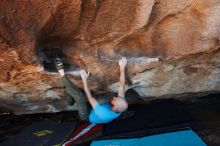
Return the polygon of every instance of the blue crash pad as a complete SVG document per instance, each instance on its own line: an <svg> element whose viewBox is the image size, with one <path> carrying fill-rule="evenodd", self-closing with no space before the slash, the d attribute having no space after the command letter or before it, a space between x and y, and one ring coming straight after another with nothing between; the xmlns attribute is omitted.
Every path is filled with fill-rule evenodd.
<svg viewBox="0 0 220 146"><path fill-rule="evenodd" d="M91 145L92 146L101 146L106 145L106 146L110 145L125 146L206 146L206 145L199 137L199 136L190 129L188 130L187 130L172 132L160 134L149 136L138 138L120 139L105 140L101 140L93 141Z"/></svg>

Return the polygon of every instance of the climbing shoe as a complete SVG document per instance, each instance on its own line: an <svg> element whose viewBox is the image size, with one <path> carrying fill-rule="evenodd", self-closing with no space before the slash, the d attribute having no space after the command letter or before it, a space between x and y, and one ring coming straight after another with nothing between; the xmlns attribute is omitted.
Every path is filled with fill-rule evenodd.
<svg viewBox="0 0 220 146"><path fill-rule="evenodd" d="M57 70L60 70L64 68L63 65L63 64L60 58L58 57L56 57L54 61L54 63L56 67Z"/></svg>

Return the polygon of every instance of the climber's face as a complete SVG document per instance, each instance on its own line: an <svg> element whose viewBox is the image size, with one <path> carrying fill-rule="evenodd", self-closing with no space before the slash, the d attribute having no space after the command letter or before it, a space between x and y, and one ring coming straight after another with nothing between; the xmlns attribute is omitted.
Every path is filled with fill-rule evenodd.
<svg viewBox="0 0 220 146"><path fill-rule="evenodd" d="M110 101L112 111L117 112L123 112L127 110L128 106L127 101L123 98L117 97L113 97Z"/></svg>

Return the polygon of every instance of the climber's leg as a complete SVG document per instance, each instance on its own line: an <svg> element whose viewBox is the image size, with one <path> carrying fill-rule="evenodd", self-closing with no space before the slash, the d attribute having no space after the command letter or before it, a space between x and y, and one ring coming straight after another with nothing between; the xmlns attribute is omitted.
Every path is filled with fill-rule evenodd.
<svg viewBox="0 0 220 146"><path fill-rule="evenodd" d="M65 74L61 79L61 84L66 87L66 91L70 96L74 98L74 99L77 104L78 111L80 119L82 120L86 120L88 117L89 112L89 108L87 102L87 100L85 96L78 87L73 84L68 78Z"/></svg>
<svg viewBox="0 0 220 146"><path fill-rule="evenodd" d="M75 101L72 96L71 96L68 94L66 94L67 98L66 104L69 106L73 106L75 102Z"/></svg>

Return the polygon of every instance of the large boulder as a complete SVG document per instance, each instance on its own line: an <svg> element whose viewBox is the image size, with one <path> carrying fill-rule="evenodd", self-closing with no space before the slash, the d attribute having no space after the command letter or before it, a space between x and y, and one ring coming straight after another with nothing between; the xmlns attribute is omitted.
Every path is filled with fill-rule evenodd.
<svg viewBox="0 0 220 146"><path fill-rule="evenodd" d="M119 76L118 60L122 56L126 56L128 60L128 64L126 72L127 81L126 86L126 90L130 89L136 91L143 100L150 100L159 98L197 96L220 91L220 0L135 0L131 1L123 0L116 1L110 0L34 0L30 1L22 0L17 1L11 0L0 0L0 7L0 106L17 114L44 112L55 112L63 110L72 110L72 107L66 106L66 99L64 89L60 86L59 81L60 77L58 73L50 72L44 68L44 59L50 57L59 52L57 55L61 55L66 66L70 66L69 73L72 80L79 88L82 88L82 83L79 77L71 76L74 69L85 68L90 72L89 83L90 89L97 95L106 95L110 93L117 93Z"/></svg>

